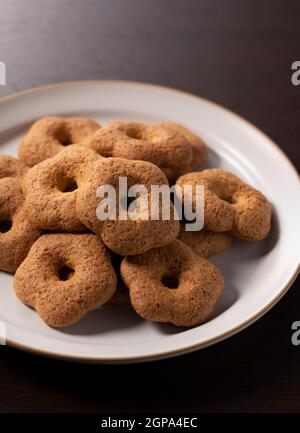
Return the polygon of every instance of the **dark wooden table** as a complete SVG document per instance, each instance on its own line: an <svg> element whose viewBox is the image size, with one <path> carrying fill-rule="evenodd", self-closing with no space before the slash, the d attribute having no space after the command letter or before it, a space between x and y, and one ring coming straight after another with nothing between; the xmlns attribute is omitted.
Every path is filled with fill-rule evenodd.
<svg viewBox="0 0 300 433"><path fill-rule="evenodd" d="M157 83L189 91L220 103L244 116L272 137L284 150L296 166L300 168L300 87L291 85L291 63L300 59L299 1L184 0L51 0L0 0L0 59L7 64L7 87L0 86L0 95L48 83L84 79L125 79ZM195 411L300 411L300 346L296 347L291 344L291 323L300 319L300 304L299 279L280 303L262 319L238 335L213 347L174 359L139 365L117 366L78 365L41 358L4 347L0 347L0 411L59 411L76 411L83 412L128 410L133 411L166 410Z"/></svg>

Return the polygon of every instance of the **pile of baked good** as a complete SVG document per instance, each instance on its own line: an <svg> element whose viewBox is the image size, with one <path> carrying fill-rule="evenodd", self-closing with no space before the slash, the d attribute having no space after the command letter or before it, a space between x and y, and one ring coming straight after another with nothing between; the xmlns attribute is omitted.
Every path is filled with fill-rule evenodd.
<svg viewBox="0 0 300 433"><path fill-rule="evenodd" d="M46 117L34 122L19 146L19 159L9 156L0 156L0 270L15 273L14 288L17 297L25 304L34 308L47 325L58 327L70 326L82 318L88 311L96 309L109 302L118 302L121 298L130 301L135 311L143 318L159 322L169 322L179 326L194 326L207 321L224 288L224 282L220 270L205 258L229 249L233 236L249 242L266 238L271 226L271 206L263 194L245 183L233 174L217 168L198 171L206 161L208 152L203 140L181 125L166 122L150 125L126 121L114 121L102 127L93 120L81 118ZM202 185L204 189L204 228L200 231L185 231L185 223L176 218L173 204L169 202L171 219L162 219L160 210L158 219L131 218L99 219L96 211L102 199L97 192L102 185L112 185L120 196L119 179L125 177L128 185L145 185L150 198L152 185ZM185 197L193 210L197 209L195 187L192 193Z"/></svg>

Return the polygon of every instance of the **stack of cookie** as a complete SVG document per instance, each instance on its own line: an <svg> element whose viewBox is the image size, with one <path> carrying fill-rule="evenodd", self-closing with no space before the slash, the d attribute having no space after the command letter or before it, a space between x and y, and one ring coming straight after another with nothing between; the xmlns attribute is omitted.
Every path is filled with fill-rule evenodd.
<svg viewBox="0 0 300 433"><path fill-rule="evenodd" d="M204 164L207 158L207 148L202 140L183 126L165 122L150 126L135 122L115 121L102 127L92 120L79 118L46 117L34 123L20 144L19 159L11 157L0 157L0 270L15 273L14 287L17 297L25 304L33 307L48 325L57 327L70 326L82 318L88 311L96 309L108 302L117 302L120 297L128 299L137 313L143 318L159 322L169 322L179 326L194 326L207 321L225 285L220 271L205 258L221 252L229 248L233 236L246 241L260 240L267 236L271 223L271 206L262 194L232 174L219 169L192 172ZM176 219L173 204L169 203L170 219L163 219L160 207L157 219L142 218L151 205L151 185L165 186L170 183L179 185L204 186L204 228L197 232L185 232L185 225ZM126 177L127 186L144 185L149 200L141 204L138 218L101 219L97 213L104 199L98 188L109 185L115 189L119 204L122 200L119 180ZM193 212L197 210L195 193L193 193L183 198L189 201Z"/></svg>

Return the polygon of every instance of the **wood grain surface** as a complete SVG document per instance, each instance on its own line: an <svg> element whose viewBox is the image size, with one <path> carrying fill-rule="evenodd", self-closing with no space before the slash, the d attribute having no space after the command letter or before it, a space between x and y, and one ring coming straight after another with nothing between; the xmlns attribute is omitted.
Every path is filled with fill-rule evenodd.
<svg viewBox="0 0 300 433"><path fill-rule="evenodd" d="M49 83L85 79L119 79L151 82L179 88L213 100L242 115L272 137L282 148L297 168L300 169L300 87L291 84L291 63L300 59L299 1L233 0L51 0L0 0L0 59L7 64L7 87L0 86L0 96L16 91ZM191 411L206 412L275 411L300 412L300 348L291 344L291 323L300 319L299 279L281 302L264 317L245 331L213 347L174 359L138 365L116 366L79 365L45 359L0 346L0 412L51 412L154 411Z"/></svg>

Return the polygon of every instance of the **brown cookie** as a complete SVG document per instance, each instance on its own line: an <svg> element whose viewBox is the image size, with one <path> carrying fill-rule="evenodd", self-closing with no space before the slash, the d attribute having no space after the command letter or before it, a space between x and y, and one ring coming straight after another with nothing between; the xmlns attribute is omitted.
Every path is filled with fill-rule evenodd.
<svg viewBox="0 0 300 433"><path fill-rule="evenodd" d="M114 121L97 131L87 143L102 156L123 158L133 160L141 160L150 162L160 167L165 167L171 169L183 169L191 166L193 154L193 148L186 138L180 133L172 129L157 125L148 125L140 123L127 121Z"/></svg>
<svg viewBox="0 0 300 433"><path fill-rule="evenodd" d="M223 232L214 232L205 230L197 231L185 231L184 225L181 223L181 228L179 234L178 239L183 242L187 245L192 249L194 253L202 257L207 257L216 255L223 252L229 248L232 242L232 237L229 233Z"/></svg>
<svg viewBox="0 0 300 433"><path fill-rule="evenodd" d="M179 170L174 170L167 168L163 168L163 170L172 184L178 177L194 169L198 169L207 161L208 155L208 150L206 145L202 139L198 136L185 127L179 124L171 122L161 122L156 125L158 127L168 128L181 134L189 142L192 147L193 152L192 159L190 166L187 168Z"/></svg>
<svg viewBox="0 0 300 433"><path fill-rule="evenodd" d="M18 178L13 178L5 177L0 180L0 269L9 272L14 272L25 258L27 255L31 246L40 235L40 231L37 229L28 221L24 207L24 199L22 189Z"/></svg>
<svg viewBox="0 0 300 433"><path fill-rule="evenodd" d="M250 186L231 173L220 169L210 169L199 172L189 173L180 177L176 182L178 186L189 185L193 185L193 191L192 197L185 197L192 201L193 208L195 211L195 185L204 185L204 229L216 232L230 232L238 238L244 240L260 240L266 237L270 231L271 223L271 206L263 194Z"/></svg>
<svg viewBox="0 0 300 433"><path fill-rule="evenodd" d="M12 178L18 177L22 177L26 172L29 169L21 161L16 158L9 156L0 156L0 180L7 177Z"/></svg>
<svg viewBox="0 0 300 433"><path fill-rule="evenodd" d="M168 185L166 177L159 168L149 162L141 161L134 161L117 158L103 158L95 163L86 176L78 191L76 204L77 210L77 214L83 224L91 230L99 235L107 246L116 253L123 256L137 254L144 252L152 248L165 245L169 243L176 238L179 231L179 221L174 218L174 209L172 203L170 205L171 220L163 220L161 217L161 207L159 210L159 220L151 220L151 185ZM147 195L147 201L141 204L140 213L141 217L137 220L132 220L128 211L128 220L122 220L119 218L120 212L119 206L117 209L115 220L99 220L96 213L98 207L104 199L97 197L97 192L98 188L104 185L109 185L115 188L116 194L117 204L128 197L120 197L119 184L119 179L126 176L128 188L137 184L142 185L146 187ZM146 220L143 220L144 213L150 217Z"/></svg>
<svg viewBox="0 0 300 433"><path fill-rule="evenodd" d="M31 127L21 142L19 149L19 157L26 165L31 167L46 159L51 158L70 144L84 144L91 134L101 127L98 123L90 119L75 117L70 118L56 117L45 117L36 121Z"/></svg>
<svg viewBox="0 0 300 433"><path fill-rule="evenodd" d="M79 231L85 230L85 228L77 216L75 203L85 170L93 162L102 158L95 152L86 146L74 144L68 147L53 157L38 164L31 168L24 177L22 184L25 195L25 204L28 216L31 222L39 228L50 230Z"/></svg>
<svg viewBox="0 0 300 433"><path fill-rule="evenodd" d="M56 327L62 327L71 325L80 320L88 311L96 309L107 302L113 295L116 289L116 276L112 266L109 253L100 239L93 234L48 234L41 237L35 242L26 258L15 274L14 287L17 297L25 304L33 307L48 325Z"/></svg>
<svg viewBox="0 0 300 433"><path fill-rule="evenodd" d="M212 264L206 260L194 254L192 250L179 240L175 241L165 247L154 249L142 254L125 258L121 265L121 275L129 290L132 306L140 316L148 320L159 322L169 322L179 326L195 326L207 320L211 313L224 288L223 278L219 270Z"/></svg>

